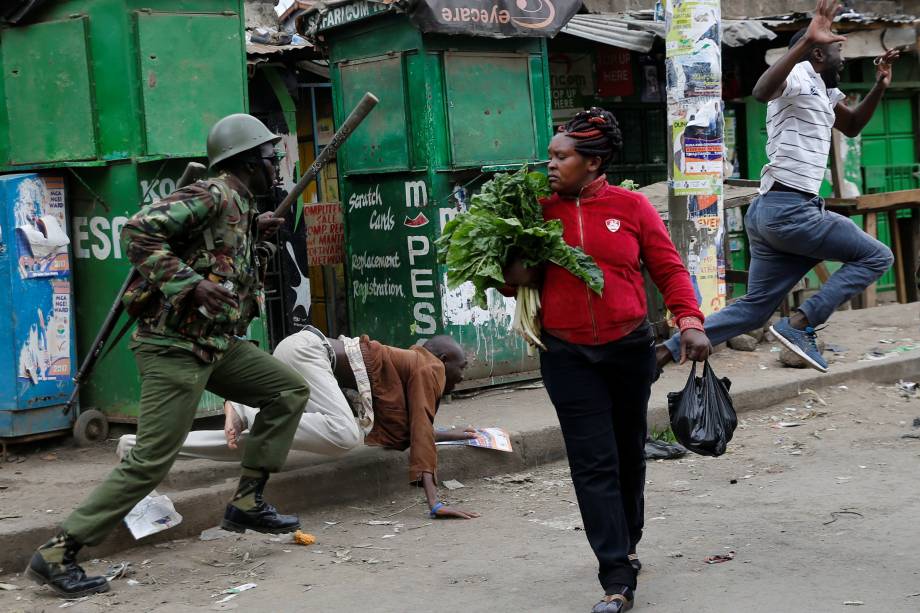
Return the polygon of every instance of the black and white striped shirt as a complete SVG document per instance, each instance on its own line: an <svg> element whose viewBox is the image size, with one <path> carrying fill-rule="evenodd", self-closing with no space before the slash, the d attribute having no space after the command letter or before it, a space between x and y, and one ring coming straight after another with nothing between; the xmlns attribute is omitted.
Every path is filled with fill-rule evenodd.
<svg viewBox="0 0 920 613"><path fill-rule="evenodd" d="M823 80L808 60L795 65L786 80L786 86L781 96L769 102L767 108L767 155L770 161L762 170L760 188L760 193L765 194L776 182L813 194L817 194L825 175L831 142L832 128L835 122L834 108L845 96L838 88L827 89Z"/></svg>

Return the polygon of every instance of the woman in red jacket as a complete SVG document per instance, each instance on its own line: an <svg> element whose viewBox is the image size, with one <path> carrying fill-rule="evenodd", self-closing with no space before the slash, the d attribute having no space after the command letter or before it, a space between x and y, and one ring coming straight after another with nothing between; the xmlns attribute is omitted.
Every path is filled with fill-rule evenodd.
<svg viewBox="0 0 920 613"><path fill-rule="evenodd" d="M515 261L504 271L509 285L542 285L541 297L544 350L541 354L541 370L547 391L556 409L566 445L568 459L586 534L600 564L598 577L606 595L594 608L593 613L618 613L632 608L639 565L635 552L643 529L645 468L644 445L647 435L647 407L651 385L657 377L653 334L646 316L647 311L642 266L646 267L680 326L682 356L699 362L707 358L711 350L690 278L657 212L644 195L607 184L603 169L623 142L614 115L597 107L577 114L550 142L548 176L553 195L542 202L545 219L561 219L566 242L590 254L604 273L605 286L600 297L564 268L549 264L543 270L527 269Z"/></svg>

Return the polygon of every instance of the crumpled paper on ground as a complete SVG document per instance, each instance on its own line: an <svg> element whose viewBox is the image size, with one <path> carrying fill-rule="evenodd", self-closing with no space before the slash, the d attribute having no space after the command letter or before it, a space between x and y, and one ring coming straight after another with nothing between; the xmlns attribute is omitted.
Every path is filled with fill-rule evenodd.
<svg viewBox="0 0 920 613"><path fill-rule="evenodd" d="M160 495L154 490L137 504L128 514L125 518L125 523L136 540L171 528L181 523L183 518L176 510L171 500L166 495Z"/></svg>

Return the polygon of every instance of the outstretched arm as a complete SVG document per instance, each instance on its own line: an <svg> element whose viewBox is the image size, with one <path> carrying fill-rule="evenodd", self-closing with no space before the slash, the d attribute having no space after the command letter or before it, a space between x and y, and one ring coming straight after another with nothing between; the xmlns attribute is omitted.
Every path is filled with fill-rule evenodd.
<svg viewBox="0 0 920 613"><path fill-rule="evenodd" d="M834 127L849 137L855 137L862 131L871 119L886 90L891 85L892 73L892 64L899 58L899 50L888 50L885 55L876 59L877 74L875 84L865 98L855 107L851 109L841 102L835 106L836 121Z"/></svg>
<svg viewBox="0 0 920 613"><path fill-rule="evenodd" d="M471 519L480 517L479 513L457 509L445 505L438 501L438 494L432 473L426 472L422 474L422 486L425 492L427 502L433 518L444 519Z"/></svg>
<svg viewBox="0 0 920 613"><path fill-rule="evenodd" d="M703 328L704 317L698 306L689 275L658 213L643 195L635 210L642 216L640 240L641 257L653 281L663 296L667 307L674 316L680 330L680 364L685 363L688 359L694 361L704 361L709 357L712 348Z"/></svg>
<svg viewBox="0 0 920 613"><path fill-rule="evenodd" d="M804 60L815 45L821 45L844 41L846 37L832 33L833 20L840 3L836 0L818 0L814 14L806 32L780 59L765 71L758 80L753 89L752 94L759 102L767 102L781 96L786 86L786 80L795 65Z"/></svg>
<svg viewBox="0 0 920 613"><path fill-rule="evenodd" d="M409 417L410 443L409 453L411 482L421 485L424 489L427 502L433 518L453 518L470 519L480 516L476 513L463 511L446 506L439 501L435 477L437 463L436 438L433 424L436 412L437 404L443 390L444 383L443 374L439 375L434 367L416 367L406 384Z"/></svg>

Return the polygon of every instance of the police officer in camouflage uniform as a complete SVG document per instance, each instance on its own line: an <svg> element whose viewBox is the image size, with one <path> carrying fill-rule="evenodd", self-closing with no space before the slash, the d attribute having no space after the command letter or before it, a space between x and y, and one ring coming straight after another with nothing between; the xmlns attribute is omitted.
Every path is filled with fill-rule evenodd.
<svg viewBox="0 0 920 613"><path fill-rule="evenodd" d="M122 238L128 257L143 279L126 293L127 310L138 315L138 326L131 344L142 380L136 447L62 524L61 532L36 551L25 574L68 598L109 590L105 577L87 577L75 558L81 546L98 544L166 475L191 427L203 390L259 409L242 461L242 474L237 491L225 511L222 528L238 532L288 533L300 527L298 517L280 514L261 498L269 474L282 468L310 391L300 374L242 338L264 299L255 242L274 233L284 221L270 213L258 214L256 198L270 194L278 170L274 145L281 139L249 114L228 115L216 123L208 137L209 162L218 177L198 182L140 210L123 228Z"/></svg>

